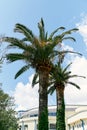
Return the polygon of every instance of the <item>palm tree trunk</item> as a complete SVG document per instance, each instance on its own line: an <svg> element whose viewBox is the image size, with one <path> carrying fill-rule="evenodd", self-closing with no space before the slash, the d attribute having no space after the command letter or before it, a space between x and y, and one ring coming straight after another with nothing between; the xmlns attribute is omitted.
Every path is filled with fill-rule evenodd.
<svg viewBox="0 0 87 130"><path fill-rule="evenodd" d="M47 93L48 83L48 76L49 74L47 70L43 70L45 71L39 71L39 119L38 117L39 121L38 119L39 125L38 123L39 129L40 130L48 130L48 97Z"/></svg>
<svg viewBox="0 0 87 130"><path fill-rule="evenodd" d="M65 109L64 96L64 87L60 86L56 87L57 101L57 110L56 123L56 130L66 130L65 123Z"/></svg>

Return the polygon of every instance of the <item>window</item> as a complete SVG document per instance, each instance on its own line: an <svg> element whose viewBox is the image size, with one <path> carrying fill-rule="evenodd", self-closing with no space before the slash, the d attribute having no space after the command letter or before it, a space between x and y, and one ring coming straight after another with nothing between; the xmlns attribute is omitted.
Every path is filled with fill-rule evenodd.
<svg viewBox="0 0 87 130"><path fill-rule="evenodd" d="M28 130L28 125L25 125L24 128L24 130Z"/></svg>
<svg viewBox="0 0 87 130"><path fill-rule="evenodd" d="M50 116L56 116L56 112L51 112L47 114Z"/></svg>
<svg viewBox="0 0 87 130"><path fill-rule="evenodd" d="M56 124L52 124L54 123L50 124L50 130L56 130Z"/></svg>
<svg viewBox="0 0 87 130"><path fill-rule="evenodd" d="M37 117L39 115L37 114L32 114L34 115L30 115L30 117Z"/></svg>
<svg viewBox="0 0 87 130"><path fill-rule="evenodd" d="M19 130L21 130L21 124L19 127Z"/></svg>

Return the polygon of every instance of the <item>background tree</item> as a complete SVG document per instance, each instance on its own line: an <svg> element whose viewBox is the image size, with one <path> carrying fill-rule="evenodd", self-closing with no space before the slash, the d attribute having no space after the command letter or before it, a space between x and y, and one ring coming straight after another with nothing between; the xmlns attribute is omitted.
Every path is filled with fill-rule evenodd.
<svg viewBox="0 0 87 130"><path fill-rule="evenodd" d="M0 129L3 130L17 130L17 120L15 116L16 113L15 112L13 109L14 104L13 103L13 98L11 98L8 94L4 93L2 89L0 87Z"/></svg>
<svg viewBox="0 0 87 130"><path fill-rule="evenodd" d="M85 78L84 76L72 75L70 70L68 70L68 69L71 64L67 65L64 69L62 66L60 62L58 64L54 65L53 69L51 70L50 77L49 85L50 87L48 91L48 93L52 94L55 90L56 91L57 107L57 112L56 116L57 114L56 121L56 130L66 130L65 123L65 110L64 95L64 91L67 84L73 85L74 86L79 89L81 88L76 84L70 81L71 78L80 77Z"/></svg>
<svg viewBox="0 0 87 130"><path fill-rule="evenodd" d="M55 56L60 55L63 53L59 51L61 50L57 50L56 46L64 40L70 39L71 40L75 41L75 39L73 37L69 36L72 32L79 30L75 28L64 32L59 35L56 35L55 37L55 32L56 34L59 30L63 30L65 29L64 27L60 27L53 31L48 38L48 34L49 33L45 32L44 22L42 18L41 17L41 21L38 24L39 33L39 37L35 36L33 32L25 26L21 24L16 24L14 31L17 32L22 33L24 37L21 40L17 38L11 37L3 37L2 41L7 42L9 43L8 48L12 48L13 49L17 48L18 50L18 54L17 51L14 53L10 53L6 55L6 59L10 62L14 62L20 60L21 60L25 61L26 65L25 65L16 73L15 78L16 78L31 67L35 69L35 70L39 75L39 120L38 127L39 125L39 130L48 130L48 98L47 93L49 74L50 72L52 67L52 63ZM44 121L43 119L44 117Z"/></svg>

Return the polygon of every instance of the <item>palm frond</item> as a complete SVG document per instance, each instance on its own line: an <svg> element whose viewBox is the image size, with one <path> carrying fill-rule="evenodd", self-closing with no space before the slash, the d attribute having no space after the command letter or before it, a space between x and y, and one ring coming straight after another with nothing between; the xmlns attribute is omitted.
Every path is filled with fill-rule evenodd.
<svg viewBox="0 0 87 130"><path fill-rule="evenodd" d="M27 37L25 37L20 40L22 42L28 41Z"/></svg>
<svg viewBox="0 0 87 130"><path fill-rule="evenodd" d="M50 58L58 56L58 62L59 64L63 62L64 59L66 54L71 53L76 54L82 56L82 54L78 52L70 51L65 50L61 51L57 50L59 51L55 50L52 50L54 51L50 54L49 58Z"/></svg>
<svg viewBox="0 0 87 130"><path fill-rule="evenodd" d="M24 60L25 58L26 57L22 54L18 53L9 53L11 54L7 54L6 57L9 62L13 62L19 60Z"/></svg>
<svg viewBox="0 0 87 130"><path fill-rule="evenodd" d="M64 30L66 28L64 27L60 27L58 28L51 33L48 40L51 40L55 33L56 33L60 30Z"/></svg>
<svg viewBox="0 0 87 130"><path fill-rule="evenodd" d="M49 41L47 40L48 38L48 32L46 32L45 39L45 41Z"/></svg>
<svg viewBox="0 0 87 130"><path fill-rule="evenodd" d="M54 50L49 56L49 58L53 58L60 55L59 51Z"/></svg>
<svg viewBox="0 0 87 130"><path fill-rule="evenodd" d="M37 80L39 75L37 74L39 73L35 73L32 81L32 87L35 87L33 86L39 83L39 80Z"/></svg>
<svg viewBox="0 0 87 130"><path fill-rule="evenodd" d="M61 35L62 39L65 35L69 35L73 32L75 32L79 30L76 28L72 28L74 29L71 29L67 31L66 31L63 33Z"/></svg>
<svg viewBox="0 0 87 130"><path fill-rule="evenodd" d="M76 84L72 82L67 82L67 83L72 85L76 87L78 89L80 89L79 85Z"/></svg>
<svg viewBox="0 0 87 130"><path fill-rule="evenodd" d="M3 37L3 42L7 42L11 44L8 45L8 48L11 48L16 47L20 49L26 49L27 48L27 44L22 42L22 41L16 38L10 37Z"/></svg>
<svg viewBox="0 0 87 130"><path fill-rule="evenodd" d="M76 39L72 37L65 37L61 40L71 40L75 42L76 42Z"/></svg>
<svg viewBox="0 0 87 130"><path fill-rule="evenodd" d="M57 51L57 53L61 55L61 54L65 54L70 53L77 54L81 56L82 56L82 54L78 52L66 50L62 50L64 51Z"/></svg>
<svg viewBox="0 0 87 130"><path fill-rule="evenodd" d="M52 95L55 90L55 89L54 85L52 86L48 89L48 94Z"/></svg>
<svg viewBox="0 0 87 130"><path fill-rule="evenodd" d="M59 34L57 37L56 35L53 39L53 43L55 43L55 45L60 44L58 43L62 43L62 38Z"/></svg>
<svg viewBox="0 0 87 130"><path fill-rule="evenodd" d="M39 37L42 42L45 38L45 33L44 22L42 18L41 17L41 21L38 23L39 33L40 34Z"/></svg>
<svg viewBox="0 0 87 130"><path fill-rule="evenodd" d="M70 84L74 86L79 89L80 89L79 85L77 85L77 84L70 81L68 80L71 78L81 77L82 78L87 78L85 76L73 75L71 75L71 71L68 71L68 69L72 63L68 64L64 69L61 65L62 64L55 64L53 67L53 68L50 73L49 80L49 84L50 82L49 86L48 93L51 93L51 95L54 91L55 90L57 89L53 86L62 86L60 87L67 85L65 84Z"/></svg>
<svg viewBox="0 0 87 130"><path fill-rule="evenodd" d="M15 78L15 79L20 76L20 75L26 71L30 68L30 65L29 64L24 66L16 73Z"/></svg>
<svg viewBox="0 0 87 130"><path fill-rule="evenodd" d="M72 63L69 64L64 68L63 73L65 73Z"/></svg>
<svg viewBox="0 0 87 130"><path fill-rule="evenodd" d="M67 40L70 39L74 41L77 41L72 37L66 37L64 36L69 35L73 32L77 31L79 29L74 28L74 29L69 30L62 33L63 34L58 35L53 38L54 43L57 44L62 43L63 40Z"/></svg>
<svg viewBox="0 0 87 130"><path fill-rule="evenodd" d="M77 77L86 78L85 76L73 75L68 76L71 78Z"/></svg>
<svg viewBox="0 0 87 130"><path fill-rule="evenodd" d="M54 53L54 46L56 45L51 44L47 44L47 45L43 47L44 54L46 57L50 57L51 54Z"/></svg>
<svg viewBox="0 0 87 130"><path fill-rule="evenodd" d="M17 32L22 33L27 37L30 42L33 42L33 38L35 37L33 33L30 29L25 26L21 24L17 23L15 26L14 31Z"/></svg>

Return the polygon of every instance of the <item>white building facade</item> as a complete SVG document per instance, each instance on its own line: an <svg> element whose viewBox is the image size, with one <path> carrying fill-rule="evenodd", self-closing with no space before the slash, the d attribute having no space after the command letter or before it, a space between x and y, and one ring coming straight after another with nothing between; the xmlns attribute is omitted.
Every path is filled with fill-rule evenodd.
<svg viewBox="0 0 87 130"><path fill-rule="evenodd" d="M87 130L87 106L82 106L78 107L75 111L75 113L67 118L67 122L69 127L69 130Z"/></svg>
<svg viewBox="0 0 87 130"><path fill-rule="evenodd" d="M66 130L87 130L87 106L85 105L66 105L65 116L66 126ZM38 108L33 108L35 109L31 109L26 111L22 113L20 117L18 122L19 128L19 130L37 130L38 122ZM49 130L56 130L56 106L49 106L48 109L49 126Z"/></svg>

